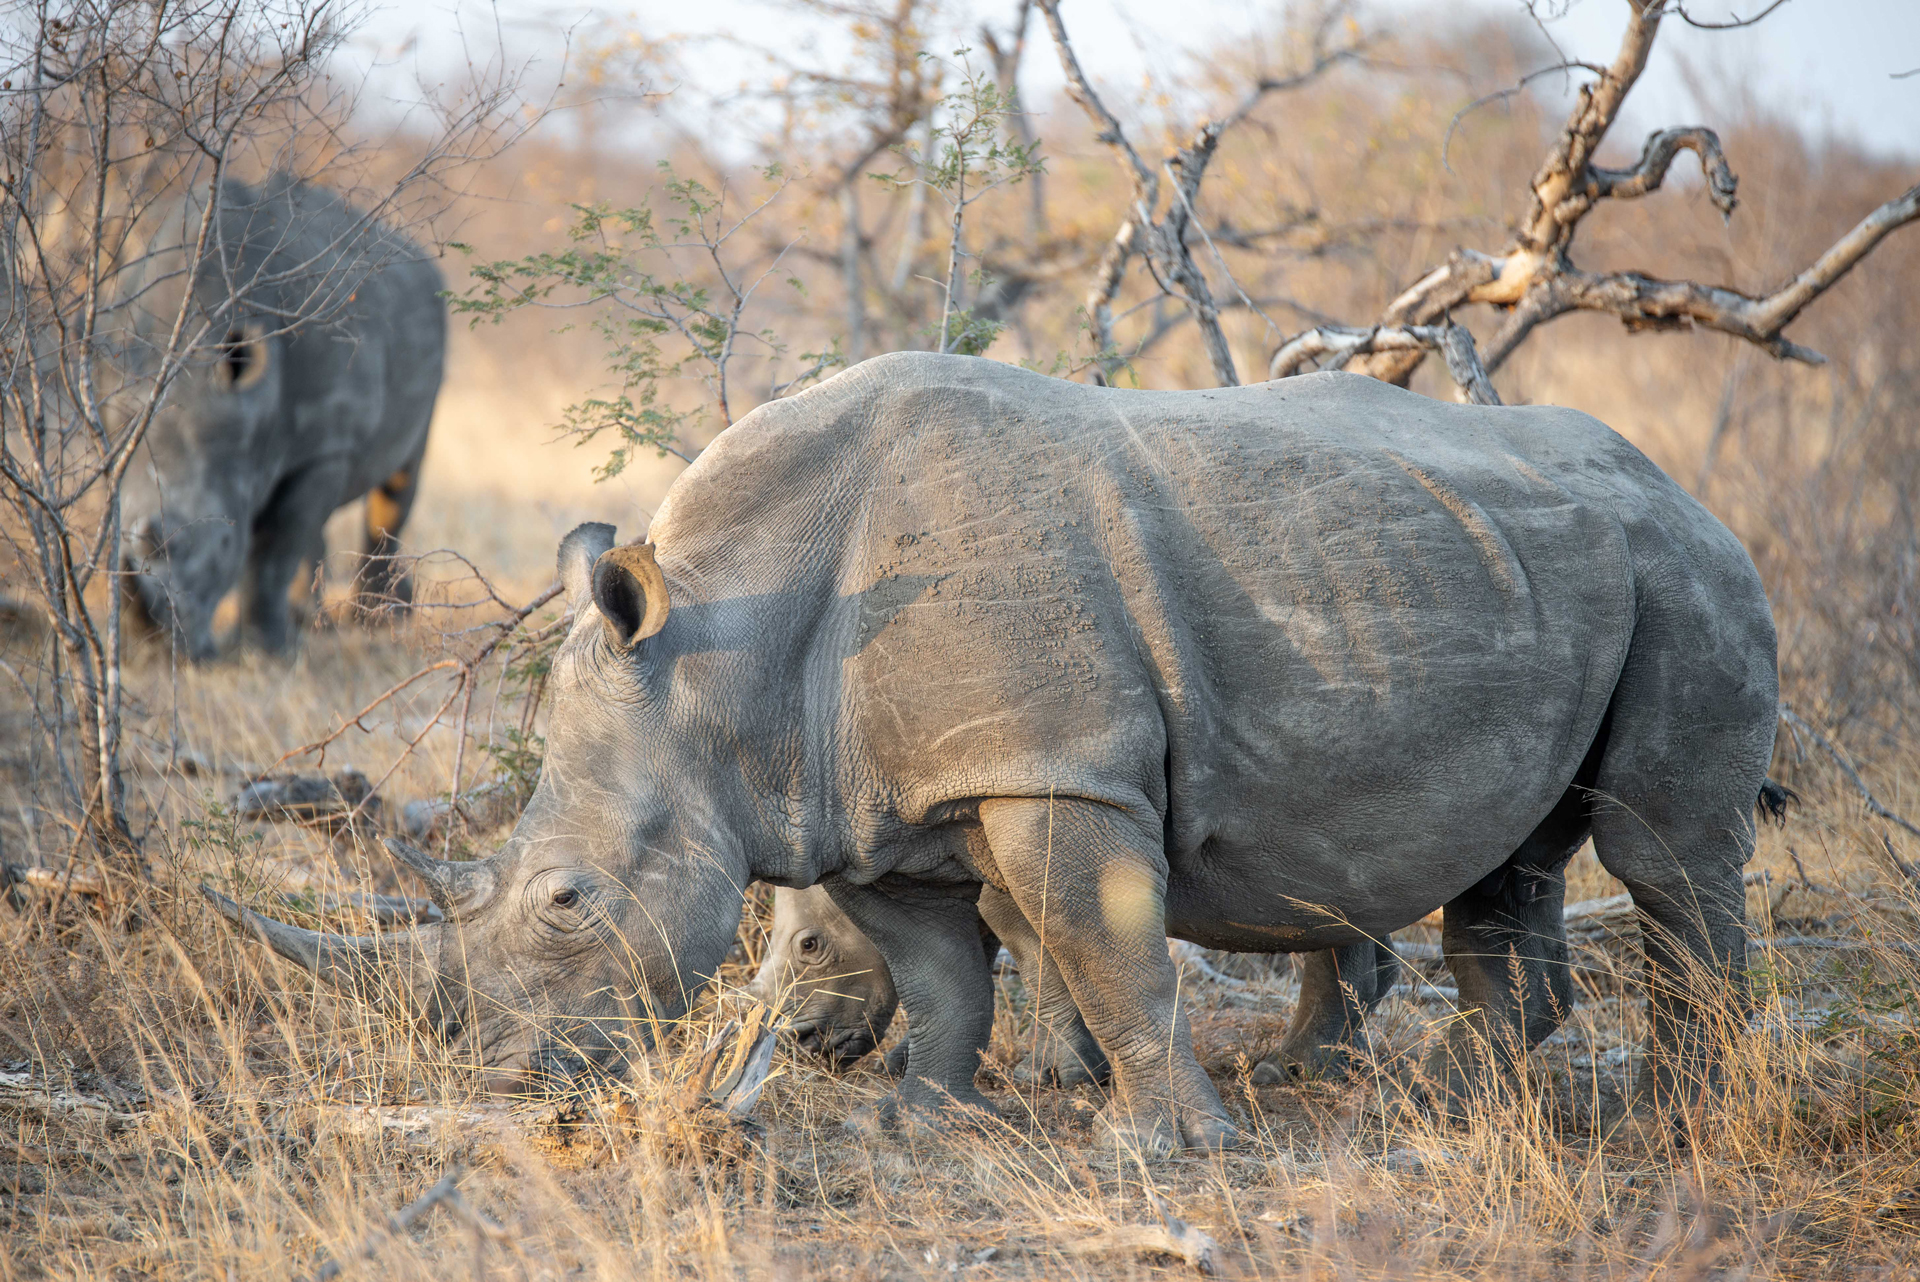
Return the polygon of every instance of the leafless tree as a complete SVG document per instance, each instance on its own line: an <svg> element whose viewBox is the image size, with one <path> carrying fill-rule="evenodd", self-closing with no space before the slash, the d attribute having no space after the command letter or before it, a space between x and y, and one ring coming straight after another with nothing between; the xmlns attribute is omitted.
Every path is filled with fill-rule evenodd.
<svg viewBox="0 0 1920 1282"><path fill-rule="evenodd" d="M1162 292L1183 302L1198 327L1218 384L1231 387L1240 381L1206 271L1195 261L1194 239L1204 241L1225 276L1224 264L1196 213L1200 188L1224 133L1247 119L1268 96L1309 85L1334 67L1361 58L1366 42L1348 25L1349 7L1343 4L1326 9L1314 25L1306 64L1288 74L1259 76L1229 108L1197 126L1186 145L1177 148L1154 167L1129 138L1122 122L1099 97L1082 69L1059 11L1059 0L1038 0L1066 77L1067 92L1095 124L1098 140L1114 149L1128 168L1133 186L1128 209L1101 260L1085 304L1097 352L1094 377L1104 384L1123 362L1114 343L1112 307L1133 257L1141 256ZM1241 302L1253 305L1241 291Z"/></svg>
<svg viewBox="0 0 1920 1282"><path fill-rule="evenodd" d="M322 74L356 16L334 0L195 0L159 6L143 0L41 0L14 8L0 30L0 476L0 536L47 624L48 650L42 671L8 665L49 745L74 837L126 852L136 845L122 774L122 484L171 385L188 364L227 341L226 317L261 283L229 279L226 304L208 308L192 286L204 264L219 263L219 212L226 180L325 166L336 183L353 171L344 128L354 103ZM458 166L502 144L502 110L514 94L511 76L480 76L436 105L435 133L415 161L377 191L352 193L363 220L343 235L362 238L378 222L404 222L411 206ZM304 301L273 316L283 327L323 319L349 289L338 273L315 272L293 294Z"/></svg>

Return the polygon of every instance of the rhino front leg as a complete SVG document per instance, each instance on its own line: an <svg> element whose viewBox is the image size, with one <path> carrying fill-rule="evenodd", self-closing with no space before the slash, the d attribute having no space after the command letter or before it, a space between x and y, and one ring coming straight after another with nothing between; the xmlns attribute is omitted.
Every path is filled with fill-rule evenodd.
<svg viewBox="0 0 1920 1282"><path fill-rule="evenodd" d="M990 885L981 887L979 913L1012 955L1033 996L1035 1040L1031 1053L1014 1072L1016 1080L1064 1086L1103 1082L1110 1076L1109 1061L1083 1020L1058 964L1048 960L1041 938L1011 896Z"/></svg>
<svg viewBox="0 0 1920 1282"><path fill-rule="evenodd" d="M1354 945L1309 954L1304 962L1299 999L1287 1034L1277 1054L1256 1066L1252 1081L1261 1085L1348 1071L1355 1056L1367 1051L1364 1017L1382 1000L1398 977L1399 959L1390 947L1366 939Z"/></svg>
<svg viewBox="0 0 1920 1282"><path fill-rule="evenodd" d="M242 621L246 636L254 644L274 654L286 651L294 640L289 590L301 565L323 541L322 528L338 503L347 478L346 460L328 460L308 466L281 481L253 523L246 568L242 580Z"/></svg>
<svg viewBox="0 0 1920 1282"><path fill-rule="evenodd" d="M993 1011L991 964L983 949L975 887L902 883L882 891L832 878L821 883L839 908L879 950L887 965L908 1021L907 1064L897 1089L879 1108L879 1121L890 1124L904 1116L940 1123L957 1108L996 1111L974 1085L974 1077L991 1035Z"/></svg>
<svg viewBox="0 0 1920 1282"><path fill-rule="evenodd" d="M992 858L1009 894L1046 945L1046 955L1057 964L1087 1025L1113 1065L1115 1090L1108 1117L1118 1133L1133 1135L1142 1151L1162 1155L1179 1146L1216 1149L1236 1144L1239 1136L1213 1086L1195 1058L1177 972L1165 944L1165 889L1167 873L1160 823L1143 801L1137 813L1082 799L1019 799L983 801L979 815Z"/></svg>

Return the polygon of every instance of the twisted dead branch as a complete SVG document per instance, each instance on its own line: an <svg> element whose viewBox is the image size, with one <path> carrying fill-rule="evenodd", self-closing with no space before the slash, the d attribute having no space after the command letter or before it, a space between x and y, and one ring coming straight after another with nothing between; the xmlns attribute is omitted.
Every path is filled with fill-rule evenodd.
<svg viewBox="0 0 1920 1282"><path fill-rule="evenodd" d="M1689 150L1701 161L1709 198L1725 218L1736 208L1737 181L1715 131L1702 126L1667 128L1648 136L1637 164L1619 170L1599 167L1593 158L1645 68L1663 17L1671 13L1693 20L1666 0L1626 0L1632 14L1620 48L1609 66L1564 63L1550 70L1582 69L1594 73L1528 186L1526 211L1503 250L1495 255L1462 246L1389 303L1379 319L1379 330L1430 326L1462 307L1478 303L1505 309L1505 320L1478 353L1485 372L1495 372L1541 324L1579 310L1615 315L1629 330L1706 328L1741 338L1778 358L1820 364L1826 357L1783 336L1782 331L1812 302L1833 287L1889 233L1920 218L1920 184L1877 207L1792 280L1765 294L1749 295L1728 287L1650 277L1636 271L1590 272L1576 267L1569 253L1579 224L1602 200L1638 198L1660 189L1680 152ZM1436 343L1410 341L1342 347L1337 335L1316 337L1311 330L1282 344L1273 357L1273 377L1355 360L1362 372L1403 386ZM1476 101L1468 110L1518 89Z"/></svg>
<svg viewBox="0 0 1920 1282"><path fill-rule="evenodd" d="M1293 337L1272 355L1267 376L1277 379L1312 369L1339 368L1357 356L1376 353L1439 350L1464 400L1471 404L1498 405L1502 403L1480 358L1470 332L1449 319L1438 325L1375 326L1363 329L1326 324Z"/></svg>

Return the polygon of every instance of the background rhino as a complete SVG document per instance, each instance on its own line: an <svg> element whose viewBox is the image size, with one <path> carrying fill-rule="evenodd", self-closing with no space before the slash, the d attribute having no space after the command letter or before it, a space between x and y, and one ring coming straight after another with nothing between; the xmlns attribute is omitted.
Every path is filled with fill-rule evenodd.
<svg viewBox="0 0 1920 1282"><path fill-rule="evenodd" d="M336 979L383 978L444 1034L466 1037L489 1065L565 1078L631 1053L715 971L734 939L748 882L823 887L885 957L913 1028L908 1070L882 1115L988 1106L972 1081L994 1008L976 904L991 885L1027 919L1114 1070L1112 1122L1150 1150L1235 1143L1236 1128L1195 1058L1166 935L1233 951L1328 950L1383 937L1444 904L1444 949L1465 1009L1428 1065L1449 1100L1494 1080L1563 1021L1572 1004L1560 871L1587 836L1642 913L1653 1021L1643 1087L1677 1101L1712 1079L1715 1024L1743 1014L1744 865L1777 718L1776 636L1758 575L1736 538L1629 443L1586 415L1552 408L1445 405L1361 376L1330 374L1207 392L1139 392L1072 384L982 359L899 353L870 361L734 424L675 483L645 544L616 547L609 526L584 525L561 544L560 572L578 616L552 667L548 755L535 794L504 848L477 864L408 855L450 918L391 947L244 918L280 950Z"/></svg>
<svg viewBox="0 0 1920 1282"><path fill-rule="evenodd" d="M226 592L241 588L243 634L270 651L284 649L293 637L287 593L301 563L324 557L323 526L335 509L366 495L365 552L373 557L362 576L363 601L407 597L409 585L390 560L412 503L444 360L446 323L439 269L413 241L357 212L332 193L278 174L257 188L234 180L223 184L209 252L190 272L194 326L206 325L212 335L171 384L124 484L127 585L138 614L200 661L214 654L213 614ZM146 288L122 375L137 379L148 362L141 349L172 320L165 272L149 267L159 282Z"/></svg>

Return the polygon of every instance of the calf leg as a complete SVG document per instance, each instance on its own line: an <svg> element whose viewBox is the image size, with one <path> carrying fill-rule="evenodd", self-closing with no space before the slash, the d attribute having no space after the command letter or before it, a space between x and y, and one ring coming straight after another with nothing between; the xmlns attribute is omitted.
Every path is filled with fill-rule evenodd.
<svg viewBox="0 0 1920 1282"><path fill-rule="evenodd" d="M907 1060L899 1086L879 1110L882 1122L894 1121L901 1112L935 1121L960 1106L993 1111L991 1103L974 1086L974 1077L992 1032L993 998L990 964L984 952L973 886L945 886L906 882L888 885L887 891L830 878L822 883L834 902L883 954L908 1021Z"/></svg>
<svg viewBox="0 0 1920 1282"><path fill-rule="evenodd" d="M980 804L980 820L1002 885L1042 937L1087 1025L1113 1066L1115 1089L1109 1115L1117 1131L1132 1133L1144 1152L1165 1153L1180 1144L1216 1149L1237 1143L1238 1134L1214 1088L1194 1057L1187 1015L1165 939L1165 889L1167 873L1160 822L1142 802L1137 812L1081 799L993 799Z"/></svg>
<svg viewBox="0 0 1920 1282"><path fill-rule="evenodd" d="M1253 1082L1264 1085L1313 1076L1345 1073L1354 1058L1368 1050L1363 1018L1383 999L1398 977L1399 961L1390 946L1369 940L1344 947L1312 953L1304 961L1299 998L1287 1034L1278 1052L1255 1067Z"/></svg>
<svg viewBox="0 0 1920 1282"><path fill-rule="evenodd" d="M990 885L982 887L979 903L980 914L1011 953L1033 997L1036 1041L1028 1058L1013 1072L1016 1080L1066 1086L1105 1081L1109 1075L1108 1060L1082 1018L1058 964L1049 961L1039 935L1012 897Z"/></svg>
<svg viewBox="0 0 1920 1282"><path fill-rule="evenodd" d="M293 640L292 617L288 594L299 567L322 542L321 531L338 502L347 479L345 461L316 463L282 480L253 524L247 564L242 580L241 626L252 643L273 653L285 652Z"/></svg>
<svg viewBox="0 0 1920 1282"><path fill-rule="evenodd" d="M1462 1116L1474 1094L1511 1079L1530 1051L1564 1022L1573 1002L1569 949L1564 928L1565 866L1586 836L1586 789L1574 787L1504 866L1444 906L1443 950L1460 992L1460 1013L1428 1060L1427 1077L1439 1089L1441 1106L1451 1115Z"/></svg>
<svg viewBox="0 0 1920 1282"><path fill-rule="evenodd" d="M420 459L416 457L366 494L364 550L366 558L358 577L357 603L361 611L369 616L384 611L411 604L413 591L410 575L401 567L399 537L417 493Z"/></svg>

